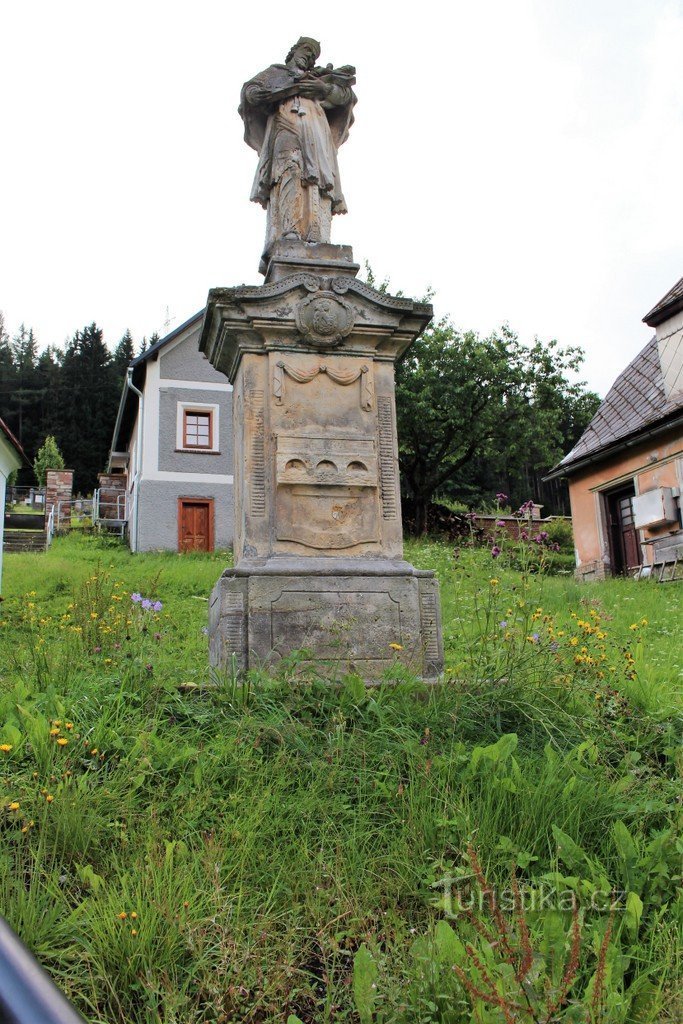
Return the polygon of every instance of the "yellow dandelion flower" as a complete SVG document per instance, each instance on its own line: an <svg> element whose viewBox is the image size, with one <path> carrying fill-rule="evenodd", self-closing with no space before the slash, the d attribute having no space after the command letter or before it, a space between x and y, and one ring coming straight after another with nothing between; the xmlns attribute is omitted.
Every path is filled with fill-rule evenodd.
<svg viewBox="0 0 683 1024"><path fill-rule="evenodd" d="M1 743L3 744L0 744L0 750L4 753L9 753L13 748L12 744L5 743Z"/></svg>
<svg viewBox="0 0 683 1024"><path fill-rule="evenodd" d="M403 645L396 643L390 643L389 646L392 650L398 651L403 650Z"/></svg>
<svg viewBox="0 0 683 1024"><path fill-rule="evenodd" d="M125 911L123 911L118 914L119 919L124 920L126 919L128 915Z"/></svg>
<svg viewBox="0 0 683 1024"><path fill-rule="evenodd" d="M59 735L60 729L58 728L54 728L50 730L50 736L54 737Z"/></svg>
<svg viewBox="0 0 683 1024"><path fill-rule="evenodd" d="M138 916L137 913L138 912L133 911L130 915L131 919L136 920Z"/></svg>
<svg viewBox="0 0 683 1024"><path fill-rule="evenodd" d="M46 802L50 803L53 802L54 798L53 795L52 795L48 793L45 797L46 801Z"/></svg>
<svg viewBox="0 0 683 1024"><path fill-rule="evenodd" d="M646 618L642 618L640 622L641 625L643 626L647 626L648 624L648 619Z"/></svg>
<svg viewBox="0 0 683 1024"><path fill-rule="evenodd" d="M63 747L67 745L69 741L65 738L64 737L60 737L56 741L58 745Z"/></svg>
<svg viewBox="0 0 683 1024"><path fill-rule="evenodd" d="M638 623L632 623L629 628L630 630L635 631L638 629Z"/></svg>
<svg viewBox="0 0 683 1024"><path fill-rule="evenodd" d="M499 579L495 578L491 578L489 581L490 586L494 587L499 585Z"/></svg>
<svg viewBox="0 0 683 1024"><path fill-rule="evenodd" d="M9 811L17 811L20 807L20 803L16 801L12 801L8 806Z"/></svg>
<svg viewBox="0 0 683 1024"><path fill-rule="evenodd" d="M131 930L131 935L135 937L136 936L138 935L138 931L134 928L132 929Z"/></svg>
<svg viewBox="0 0 683 1024"><path fill-rule="evenodd" d="M73 723L71 722L65 722L65 728L68 730L72 730L73 728Z"/></svg>

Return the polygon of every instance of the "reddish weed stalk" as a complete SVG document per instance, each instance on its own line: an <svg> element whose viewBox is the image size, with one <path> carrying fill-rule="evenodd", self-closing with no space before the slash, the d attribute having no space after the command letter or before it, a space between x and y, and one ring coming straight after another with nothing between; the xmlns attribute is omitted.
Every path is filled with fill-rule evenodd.
<svg viewBox="0 0 683 1024"><path fill-rule="evenodd" d="M496 899L494 888L488 881L475 851L470 844L467 855L472 871L485 898L490 918L489 927L469 908L463 909L464 915L484 941L499 952L502 962L512 968L518 992L502 994L500 984L487 968L475 948L469 942L465 946L471 966L477 976L476 983L469 975L473 972L456 965L453 969L473 1003L480 1001L500 1009L506 1024L554 1024L568 999L570 990L578 974L581 949L581 922L576 898L572 906L571 943L560 984L556 991L547 991L544 1003L533 992L528 978L534 962L534 954L526 912L514 868L511 874L511 886L513 897L513 911L511 920L507 920ZM588 1013L588 1024L598 1024L603 1004L607 954L613 921L613 911L599 952L593 993Z"/></svg>

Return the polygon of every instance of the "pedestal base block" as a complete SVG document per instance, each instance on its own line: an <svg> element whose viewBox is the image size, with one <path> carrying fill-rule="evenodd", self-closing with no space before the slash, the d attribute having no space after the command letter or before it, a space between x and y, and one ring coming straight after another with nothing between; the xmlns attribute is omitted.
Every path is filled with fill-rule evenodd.
<svg viewBox="0 0 683 1024"><path fill-rule="evenodd" d="M379 679L397 661L425 680L435 680L443 669L438 583L432 573L418 571L403 562L399 571L394 567L365 574L344 572L324 574L290 571L242 574L235 570L227 570L217 583L211 595L209 621L211 666L227 670L234 664L240 670L272 666L295 650L305 652L301 660L321 675L335 679L353 671L367 681Z"/></svg>

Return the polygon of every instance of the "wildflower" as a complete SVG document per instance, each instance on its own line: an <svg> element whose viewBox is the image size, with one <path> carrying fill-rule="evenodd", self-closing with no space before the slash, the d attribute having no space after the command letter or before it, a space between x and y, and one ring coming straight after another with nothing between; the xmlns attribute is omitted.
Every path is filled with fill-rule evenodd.
<svg viewBox="0 0 683 1024"><path fill-rule="evenodd" d="M146 610L148 610L152 608L152 603L149 599L145 598L146 599L143 599L141 603L141 607Z"/></svg>
<svg viewBox="0 0 683 1024"><path fill-rule="evenodd" d="M163 604L161 601L157 601L153 603L152 608L155 612L160 612L163 608Z"/></svg>
<svg viewBox="0 0 683 1024"><path fill-rule="evenodd" d="M496 527L504 527L507 525L506 524L505 520L500 519L495 522Z"/></svg>
<svg viewBox="0 0 683 1024"><path fill-rule="evenodd" d="M398 651L403 650L403 645L396 643L390 643L389 646L392 650Z"/></svg>
<svg viewBox="0 0 683 1024"><path fill-rule="evenodd" d="M118 914L119 919L124 920L126 919L128 915L125 911L123 911Z"/></svg>
<svg viewBox="0 0 683 1024"><path fill-rule="evenodd" d="M156 641L160 641L162 637L162 634L157 632L157 633L154 634L154 638Z"/></svg>
<svg viewBox="0 0 683 1024"><path fill-rule="evenodd" d="M20 806L20 803L16 801L12 801L8 806L8 810L15 812L19 810Z"/></svg>
<svg viewBox="0 0 683 1024"><path fill-rule="evenodd" d="M12 744L5 743L1 743L3 744L0 744L0 750L4 753L8 753L13 749Z"/></svg>
<svg viewBox="0 0 683 1024"><path fill-rule="evenodd" d="M93 756L98 754L98 748L95 747L90 750L90 754L93 755Z"/></svg>
<svg viewBox="0 0 683 1024"><path fill-rule="evenodd" d="M51 803L54 799L53 795L52 795L48 793L45 797L47 803Z"/></svg>
<svg viewBox="0 0 683 1024"><path fill-rule="evenodd" d="M51 728L49 735L53 737L58 735L61 729L57 728L53 728L52 730Z"/></svg>
<svg viewBox="0 0 683 1024"><path fill-rule="evenodd" d="M63 747L67 745L69 741L65 737L61 737L57 739L57 745Z"/></svg>
<svg viewBox="0 0 683 1024"><path fill-rule="evenodd" d="M499 492L495 495L497 503L501 504L508 501L508 497L504 492Z"/></svg>
<svg viewBox="0 0 683 1024"><path fill-rule="evenodd" d="M638 623L634 623L629 626L630 630L635 631L638 629Z"/></svg>
<svg viewBox="0 0 683 1024"><path fill-rule="evenodd" d="M131 599L134 603L138 603L142 602L143 599L141 594L136 592L136 593L131 594Z"/></svg>
<svg viewBox="0 0 683 1024"><path fill-rule="evenodd" d="M138 917L137 912L133 911L130 915L131 919L135 920Z"/></svg>
<svg viewBox="0 0 683 1024"><path fill-rule="evenodd" d="M137 936L138 932L134 927L132 930L131 928L131 934L133 937Z"/></svg>
<svg viewBox="0 0 683 1024"><path fill-rule="evenodd" d="M94 649L94 653L97 654L101 653L102 648L100 647L102 646L96 646Z"/></svg>
<svg viewBox="0 0 683 1024"><path fill-rule="evenodd" d="M489 582L490 586L494 587L499 585L499 581L500 582L498 578L490 578Z"/></svg>
<svg viewBox="0 0 683 1024"><path fill-rule="evenodd" d="M508 622L507 624L507 620L503 620L499 623L499 627L502 629L503 629L507 628Z"/></svg>
<svg viewBox="0 0 683 1024"><path fill-rule="evenodd" d="M72 730L73 728L73 723L71 722L65 722L65 728L68 730Z"/></svg>
<svg viewBox="0 0 683 1024"><path fill-rule="evenodd" d="M643 626L647 626L648 624L648 619L646 618L642 618L640 622L641 625Z"/></svg>
<svg viewBox="0 0 683 1024"><path fill-rule="evenodd" d="M146 664L145 668L148 673L148 674L152 674L153 670L153 666L151 663L147 663L149 664Z"/></svg>
<svg viewBox="0 0 683 1024"><path fill-rule="evenodd" d="M496 545L494 545L491 550L491 555L494 559L495 558L499 557L501 553L501 548Z"/></svg>

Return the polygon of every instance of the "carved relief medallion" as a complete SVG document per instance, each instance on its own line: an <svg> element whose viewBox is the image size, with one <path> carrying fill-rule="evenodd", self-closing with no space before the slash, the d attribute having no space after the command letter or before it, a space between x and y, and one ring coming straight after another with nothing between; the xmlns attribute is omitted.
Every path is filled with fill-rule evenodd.
<svg viewBox="0 0 683 1024"><path fill-rule="evenodd" d="M295 307L295 321L303 340L320 351L337 347L351 331L354 324L354 313L351 306L331 291L320 291L303 300Z"/></svg>

